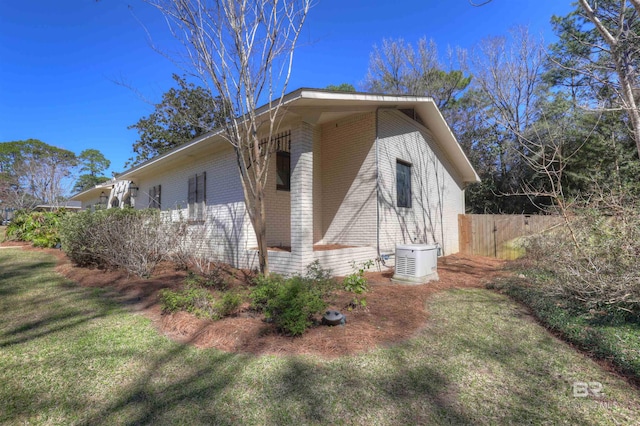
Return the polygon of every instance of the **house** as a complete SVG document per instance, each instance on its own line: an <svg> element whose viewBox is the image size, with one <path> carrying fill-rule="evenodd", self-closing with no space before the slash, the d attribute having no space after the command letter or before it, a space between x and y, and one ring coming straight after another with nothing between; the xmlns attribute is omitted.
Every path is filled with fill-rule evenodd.
<svg viewBox="0 0 640 426"><path fill-rule="evenodd" d="M267 238L271 271L287 274L302 272L315 259L338 275L351 273L351 264L379 258L392 260L396 244L439 243L445 255L458 252L458 214L465 212L464 190L467 185L480 180L433 100L427 97L335 92L312 89L300 89L285 95L277 137L278 153L272 157L266 200ZM257 267L257 242L246 210L234 151L219 131L214 131L120 174L116 180L76 195L72 199L82 201L84 208L100 202L111 207L160 208L168 217L188 219L191 234L201 236L197 252L239 267ZM256 112L265 114L266 106Z"/></svg>
<svg viewBox="0 0 640 426"><path fill-rule="evenodd" d="M55 211L61 209L65 209L69 211L78 211L82 209L82 204L78 201L66 201L59 204L43 204L37 205L32 209L35 211Z"/></svg>

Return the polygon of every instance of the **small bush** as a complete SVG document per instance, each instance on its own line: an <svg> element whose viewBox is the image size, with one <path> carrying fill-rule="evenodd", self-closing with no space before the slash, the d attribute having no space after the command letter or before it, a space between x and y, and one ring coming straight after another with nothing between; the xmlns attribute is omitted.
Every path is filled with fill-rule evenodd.
<svg viewBox="0 0 640 426"><path fill-rule="evenodd" d="M148 277L159 262L167 258L172 245L172 226L161 219L159 212L155 209L140 210L126 209L107 209L93 212L87 211L65 217L60 224L62 247L73 262L80 266L97 266L112 269L122 268L129 272L142 277Z"/></svg>
<svg viewBox="0 0 640 426"><path fill-rule="evenodd" d="M265 315L270 318L279 330L291 335L295 336L303 334L313 323L313 316L326 309L326 304L323 300L319 291L313 288L313 281L305 280L304 278L296 276L287 280L280 288L276 296L268 301L265 311Z"/></svg>
<svg viewBox="0 0 640 426"><path fill-rule="evenodd" d="M375 263L371 260L364 262L358 268L354 262L352 262L353 273L346 276L343 281L344 290L357 294L355 295L360 295L368 291L368 283L364 275L367 270ZM351 304L354 307L363 306L361 307L366 307L366 298L355 296Z"/></svg>
<svg viewBox="0 0 640 426"><path fill-rule="evenodd" d="M185 311L191 313L200 318L204 318L213 320L217 320L236 313L242 302L242 295L231 292L225 292L220 300L216 300L210 291L204 286L205 282L203 278L193 273L189 273L185 280L184 288L176 291L168 289L161 290L159 294L160 303L162 312L169 313L174 313L180 311Z"/></svg>
<svg viewBox="0 0 640 426"><path fill-rule="evenodd" d="M231 292L225 292L223 295L221 300L215 304L215 309L220 317L224 317L232 315L237 312L238 309L242 303L242 298L239 294Z"/></svg>
<svg viewBox="0 0 640 426"><path fill-rule="evenodd" d="M161 310L164 312L173 313L180 311L185 311L193 314L199 318L215 319L219 319L220 317L214 306L215 300L212 294L207 290L203 288L194 286L187 286L183 289L177 291L166 289L161 290L159 294Z"/></svg>
<svg viewBox="0 0 640 426"><path fill-rule="evenodd" d="M337 289L338 283L332 275L332 270L322 268L318 260L316 260L309 264L306 269L305 279L312 281L315 288L321 293L323 298L327 297L332 292Z"/></svg>
<svg viewBox="0 0 640 426"><path fill-rule="evenodd" d="M295 276L286 280L280 276L273 274L269 277L259 276L255 279L256 285L250 296L253 307L264 312L266 318L272 321L278 330L293 336L302 335L313 323L313 317L324 310L328 304L322 299L329 284L325 283L318 286L316 281L307 277Z"/></svg>
<svg viewBox="0 0 640 426"><path fill-rule="evenodd" d="M20 212L15 215L11 223L7 226L6 233L7 239L12 240L30 242L34 247L51 248L55 247L60 243L59 226L61 218L67 215L67 210L61 209L55 212Z"/></svg>
<svg viewBox="0 0 640 426"><path fill-rule="evenodd" d="M283 285L284 279L283 277L277 274L271 274L267 276L260 274L253 281L255 285L249 296L251 300L251 307L259 311L264 311L269 301L276 297Z"/></svg>

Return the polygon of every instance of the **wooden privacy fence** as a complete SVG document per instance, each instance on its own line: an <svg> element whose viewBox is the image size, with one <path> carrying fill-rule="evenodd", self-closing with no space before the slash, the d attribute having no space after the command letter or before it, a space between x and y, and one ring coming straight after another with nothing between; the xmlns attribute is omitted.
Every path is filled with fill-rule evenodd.
<svg viewBox="0 0 640 426"><path fill-rule="evenodd" d="M562 217L550 215L490 215L476 214L466 215L460 214L458 218L459 226L459 233L460 253L467 254L496 257L506 259L514 259L524 254L524 249L519 245L518 237L536 234L562 223Z"/></svg>

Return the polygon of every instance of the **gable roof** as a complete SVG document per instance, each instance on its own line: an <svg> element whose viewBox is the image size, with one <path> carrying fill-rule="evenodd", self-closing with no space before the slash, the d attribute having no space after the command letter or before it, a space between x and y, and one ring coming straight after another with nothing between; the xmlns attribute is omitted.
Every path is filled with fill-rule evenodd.
<svg viewBox="0 0 640 426"><path fill-rule="evenodd" d="M459 174L461 181L466 184L481 181L456 139L432 98L422 96L390 95L350 92L339 92L319 89L301 88L285 95L281 107L284 122L295 119L299 119L314 124L322 124L354 113L369 112L382 108L413 109L427 128L431 131ZM138 165L118 175L118 179L132 180L153 173L156 168L164 166L169 161L185 161L201 154L208 153L217 146L223 147L225 142L222 129L216 129L174 149ZM268 113L271 105L267 103L256 110L258 116Z"/></svg>

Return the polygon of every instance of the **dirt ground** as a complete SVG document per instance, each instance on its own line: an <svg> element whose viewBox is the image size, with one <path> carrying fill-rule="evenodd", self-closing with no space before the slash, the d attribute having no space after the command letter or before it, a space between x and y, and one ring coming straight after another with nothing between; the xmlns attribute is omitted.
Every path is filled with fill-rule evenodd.
<svg viewBox="0 0 640 426"><path fill-rule="evenodd" d="M172 339L204 348L211 347L230 352L241 352L257 354L309 354L330 358L367 351L382 345L390 345L413 337L425 324L429 315L425 308L425 302L433 293L452 288L482 287L496 277L503 274L504 261L492 258L455 255L440 258L438 262L439 280L415 286L393 284L390 279L393 272L373 272L366 274L371 289L366 294L367 307L349 310L348 306L354 294L338 291L331 301L331 309L338 310L347 316L347 325L331 327L320 325L313 327L300 337L290 337L277 333L271 324L265 322L260 314L253 312L246 303L237 315L217 321L201 320L188 313L162 314L158 301L158 290L165 288L180 288L187 272L174 269L170 264L161 265L150 279L141 279L119 271L106 271L74 267L61 250L47 250L59 259L57 271L69 279L85 287L98 287L107 289L109 295L136 312L150 319L157 330ZM242 271L228 269L227 273L235 285L240 285L243 277ZM24 249L35 250L25 244Z"/></svg>

